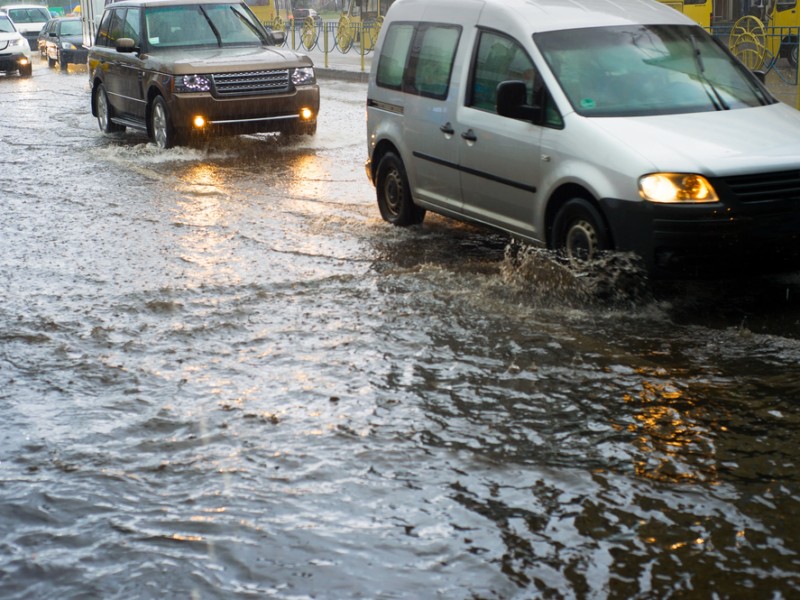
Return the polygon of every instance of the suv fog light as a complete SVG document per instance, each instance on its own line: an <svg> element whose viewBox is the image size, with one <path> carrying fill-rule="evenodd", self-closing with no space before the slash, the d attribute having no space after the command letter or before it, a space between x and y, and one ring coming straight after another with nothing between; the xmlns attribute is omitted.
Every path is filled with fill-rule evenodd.
<svg viewBox="0 0 800 600"><path fill-rule="evenodd" d="M23 57L19 59L19 64L23 66L27 66L30 62L27 58Z"/></svg>
<svg viewBox="0 0 800 600"><path fill-rule="evenodd" d="M193 123L194 127L198 129L202 129L206 125L206 121L204 117L200 115L196 115L193 119Z"/></svg>
<svg viewBox="0 0 800 600"><path fill-rule="evenodd" d="M313 118L314 114L312 110L309 108L305 107L300 109L299 115L301 120L306 121L310 120Z"/></svg>

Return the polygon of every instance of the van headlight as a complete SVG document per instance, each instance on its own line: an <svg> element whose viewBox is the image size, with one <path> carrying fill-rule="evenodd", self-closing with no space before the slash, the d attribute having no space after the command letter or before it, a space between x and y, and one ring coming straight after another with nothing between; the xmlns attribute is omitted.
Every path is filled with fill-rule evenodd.
<svg viewBox="0 0 800 600"><path fill-rule="evenodd" d="M315 76L313 67L302 67L293 69L291 77L292 82L295 86L315 84Z"/></svg>
<svg viewBox="0 0 800 600"><path fill-rule="evenodd" d="M208 92L211 88L211 82L210 77L203 75L183 75L183 76L175 76L174 91L178 93Z"/></svg>
<svg viewBox="0 0 800 600"><path fill-rule="evenodd" d="M646 200L659 203L705 203L718 202L719 198L709 181L701 175L695 174L667 173L656 173L643 176L639 180L639 193Z"/></svg>

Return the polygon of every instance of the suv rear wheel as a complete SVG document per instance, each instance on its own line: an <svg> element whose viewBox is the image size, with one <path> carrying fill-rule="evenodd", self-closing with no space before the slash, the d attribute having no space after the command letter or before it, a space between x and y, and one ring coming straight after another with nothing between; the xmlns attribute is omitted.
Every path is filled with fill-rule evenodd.
<svg viewBox="0 0 800 600"><path fill-rule="evenodd" d="M121 132L125 130L125 127L112 122L113 110L110 106L105 88L103 84L98 84L96 88L94 97L95 107L95 114L96 112L99 127L102 132L107 133Z"/></svg>
<svg viewBox="0 0 800 600"><path fill-rule="evenodd" d="M178 137L170 119L166 102L163 97L159 95L154 98L150 112L149 133L152 141L161 149L169 149L176 145Z"/></svg>

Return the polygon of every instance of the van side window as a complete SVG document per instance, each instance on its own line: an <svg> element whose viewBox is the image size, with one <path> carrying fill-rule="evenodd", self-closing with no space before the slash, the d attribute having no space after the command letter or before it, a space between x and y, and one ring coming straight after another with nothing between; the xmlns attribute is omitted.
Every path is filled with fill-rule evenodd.
<svg viewBox="0 0 800 600"><path fill-rule="evenodd" d="M563 126L563 122L535 66L523 48L515 40L495 32L483 31L480 36L471 75L471 86L467 99L467 106L490 112L496 113L497 85L505 81L524 81L527 91L527 104L543 107L544 125L559 128Z"/></svg>
<svg viewBox="0 0 800 600"><path fill-rule="evenodd" d="M444 25L426 25L419 28L413 44L408 71L407 91L421 95L439 99L445 99L447 95L455 54L457 49L461 31L459 27Z"/></svg>
<svg viewBox="0 0 800 600"><path fill-rule="evenodd" d="M455 56L461 32L461 27L451 25L400 23L393 23L388 30L382 47L377 69L376 82L378 86L399 90L412 94L439 99L445 99L447 95Z"/></svg>
<svg viewBox="0 0 800 600"><path fill-rule="evenodd" d="M388 30L379 59L376 81L379 86L398 90L402 88L403 75L414 32L414 25L406 23L393 23Z"/></svg>

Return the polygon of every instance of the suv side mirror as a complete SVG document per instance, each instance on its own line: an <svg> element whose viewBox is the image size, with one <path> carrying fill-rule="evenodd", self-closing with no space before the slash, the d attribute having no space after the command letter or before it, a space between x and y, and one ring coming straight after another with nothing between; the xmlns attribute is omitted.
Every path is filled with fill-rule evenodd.
<svg viewBox="0 0 800 600"><path fill-rule="evenodd" d="M116 42L116 51L123 53L131 53L136 51L135 42L132 38L118 38Z"/></svg>
<svg viewBox="0 0 800 600"><path fill-rule="evenodd" d="M505 81L498 84L496 98L498 114L505 117L533 122L538 120L541 112L540 108L526 104L527 90L524 81Z"/></svg>
<svg viewBox="0 0 800 600"><path fill-rule="evenodd" d="M281 30L275 31L277 30L269 29L270 32L274 40L275 46L281 46L285 43L286 35L285 31Z"/></svg>

